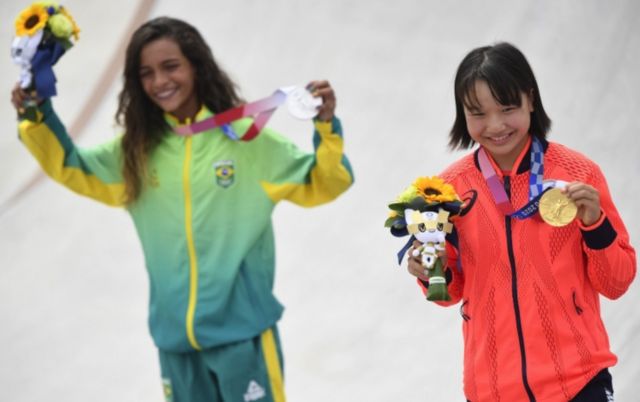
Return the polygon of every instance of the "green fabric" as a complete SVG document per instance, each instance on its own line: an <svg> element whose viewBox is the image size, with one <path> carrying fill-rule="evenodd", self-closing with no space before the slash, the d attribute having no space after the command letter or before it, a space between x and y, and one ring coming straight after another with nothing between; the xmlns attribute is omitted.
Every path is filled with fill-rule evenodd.
<svg viewBox="0 0 640 402"><path fill-rule="evenodd" d="M160 350L159 354L163 387L166 402L202 402L247 401L274 402L268 372L259 335L252 339L197 352L173 353ZM278 356L282 363L282 357L280 342L276 328L273 328Z"/></svg>
<svg viewBox="0 0 640 402"><path fill-rule="evenodd" d="M295 194L295 202L316 205L334 198L349 187L353 179L348 161L342 154L342 137L339 119L330 123L316 123L316 129L323 126L317 148L329 143L322 152L304 153L287 139L267 128L254 140L249 142L231 141L218 128L187 138L168 133L149 157L148 179L139 199L128 207L143 247L150 285L149 327L156 346L167 351L186 351L209 348L251 338L272 326L281 316L283 308L272 292L275 266L274 243L271 215L276 202L282 194ZM119 137L93 148L76 148L50 105L46 103L42 109L42 123L20 123L20 138L53 178L81 194L106 202L102 197L110 197L113 206L114 191L123 191L121 170L122 154ZM245 119L232 124L237 133L242 133L252 121ZM194 294L192 325L189 318L190 296ZM277 196L267 193L268 188L287 190ZM211 113L204 109L198 114L198 120L210 117ZM190 252L189 234L192 234L195 259ZM45 145L58 155L54 159L48 156ZM322 174L310 175L322 163ZM294 191L298 186L305 191Z"/></svg>

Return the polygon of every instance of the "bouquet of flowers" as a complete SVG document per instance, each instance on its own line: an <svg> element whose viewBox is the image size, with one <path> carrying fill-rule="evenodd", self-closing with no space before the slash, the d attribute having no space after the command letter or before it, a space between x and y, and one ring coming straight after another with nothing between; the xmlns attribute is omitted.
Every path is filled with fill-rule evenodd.
<svg viewBox="0 0 640 402"><path fill-rule="evenodd" d="M411 234L408 246L416 239L423 245L413 251L415 257L419 256L425 270L425 274L429 279L429 289L427 299L431 301L446 301L450 300L441 259L437 253L444 250L446 236L452 232L453 228L452 220L461 213L462 202L452 186L436 176L431 177L421 177L417 179L398 196L395 201L388 205L390 212L384 227L389 227L392 235L399 237Z"/></svg>
<svg viewBox="0 0 640 402"><path fill-rule="evenodd" d="M53 1L41 1L33 3L19 14L15 21L16 35L12 44L11 51L13 62L20 66L20 86L29 93L30 98L25 105L25 113L35 113L35 97L46 98L56 95L55 84L56 80L52 67L67 50L73 46L72 38L77 41L79 29L73 18L64 7Z"/></svg>

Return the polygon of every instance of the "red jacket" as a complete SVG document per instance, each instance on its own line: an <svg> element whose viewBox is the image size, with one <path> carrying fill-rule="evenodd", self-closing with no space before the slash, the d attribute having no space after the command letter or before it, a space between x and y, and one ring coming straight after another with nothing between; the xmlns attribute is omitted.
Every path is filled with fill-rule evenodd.
<svg viewBox="0 0 640 402"><path fill-rule="evenodd" d="M440 304L451 305L462 301L464 348L464 389L466 397L472 402L567 401L577 394L601 369L615 365L617 359L610 349L607 334L600 315L599 295L615 300L625 292L635 276L636 258L624 225L611 199L604 176L597 165L582 155L556 143L545 143L544 178L588 183L598 189L603 213L599 222L587 228L576 221L558 229L547 224L537 215L525 220L505 217L497 208L477 164L477 152L461 159L442 174L443 179L453 184L459 195L471 190L478 195L468 213L456 222L459 239L459 249L455 250L448 244L451 301ZM518 209L528 202L529 167L530 163L529 151L525 150L517 163L518 172L503 179L514 208Z"/></svg>

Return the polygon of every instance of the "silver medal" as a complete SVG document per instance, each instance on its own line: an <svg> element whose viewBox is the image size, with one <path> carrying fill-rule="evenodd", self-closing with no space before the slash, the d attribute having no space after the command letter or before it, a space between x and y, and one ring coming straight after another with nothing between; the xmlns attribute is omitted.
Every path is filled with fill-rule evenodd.
<svg viewBox="0 0 640 402"><path fill-rule="evenodd" d="M323 104L321 98L315 97L305 88L296 87L288 91L287 101L286 101L289 113L294 117L303 120L310 120L318 114L318 107Z"/></svg>

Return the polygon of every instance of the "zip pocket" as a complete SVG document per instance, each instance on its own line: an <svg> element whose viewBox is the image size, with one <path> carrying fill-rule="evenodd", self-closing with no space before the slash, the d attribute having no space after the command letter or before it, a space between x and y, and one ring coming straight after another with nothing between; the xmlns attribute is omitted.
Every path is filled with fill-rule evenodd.
<svg viewBox="0 0 640 402"><path fill-rule="evenodd" d="M463 299L459 310L460 314L464 321L468 321L472 318L470 316L466 314L465 310L465 306L469 303L468 299L466 300Z"/></svg>
<svg viewBox="0 0 640 402"><path fill-rule="evenodd" d="M578 301L578 299L577 292L575 288L572 288L572 299L574 307L575 310L578 315L582 315L583 311L583 310Z"/></svg>
<svg viewBox="0 0 640 402"><path fill-rule="evenodd" d="M601 326L601 321L595 317L592 308L590 308L588 304L585 304L584 300L579 292L574 288L572 288L572 300L573 306L577 314L578 319L585 331L581 331L585 341L586 342L590 343L591 347L596 349L601 348L606 346L601 343L601 336L598 335L598 332L605 333L605 329Z"/></svg>

